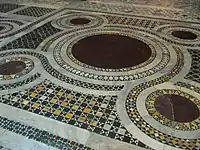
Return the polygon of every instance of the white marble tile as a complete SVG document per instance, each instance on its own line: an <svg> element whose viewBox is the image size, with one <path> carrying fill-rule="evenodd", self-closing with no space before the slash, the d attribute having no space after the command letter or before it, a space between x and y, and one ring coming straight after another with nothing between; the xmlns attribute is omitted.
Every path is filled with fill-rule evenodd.
<svg viewBox="0 0 200 150"><path fill-rule="evenodd" d="M36 141L29 139L28 138L17 134L4 129L0 128L0 145L10 149L13 150L58 150L58 149L48 146L42 143L40 143Z"/></svg>

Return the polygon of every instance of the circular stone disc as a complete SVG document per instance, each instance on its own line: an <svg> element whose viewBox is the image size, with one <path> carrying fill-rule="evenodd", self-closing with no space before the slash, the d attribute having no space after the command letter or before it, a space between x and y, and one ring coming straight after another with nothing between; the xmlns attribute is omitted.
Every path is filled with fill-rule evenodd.
<svg viewBox="0 0 200 150"><path fill-rule="evenodd" d="M164 116L170 120L180 122L190 122L198 118L200 113L198 108L195 103L194 103L188 99L185 98L181 96L175 95L166 94L166 95L159 96L155 101L155 105L154 103L156 109L160 114Z"/></svg>
<svg viewBox="0 0 200 150"><path fill-rule="evenodd" d="M25 69L26 65L24 62L20 61L11 61L0 65L0 74L3 75L10 75L18 73Z"/></svg>
<svg viewBox="0 0 200 150"><path fill-rule="evenodd" d="M187 31L173 31L172 34L174 36L181 39L192 40L196 39L197 37L197 35L191 32Z"/></svg>
<svg viewBox="0 0 200 150"><path fill-rule="evenodd" d="M152 52L150 47L145 43L137 39L125 36L120 35L108 34L103 34L101 35L96 35L84 38L77 42L72 48L72 54L75 58L81 62L91 66L108 69L118 69L136 66L144 62L150 58Z"/></svg>
<svg viewBox="0 0 200 150"><path fill-rule="evenodd" d="M76 18L71 20L70 19L70 23L74 24L75 25L82 25L90 23L90 20L86 18Z"/></svg>

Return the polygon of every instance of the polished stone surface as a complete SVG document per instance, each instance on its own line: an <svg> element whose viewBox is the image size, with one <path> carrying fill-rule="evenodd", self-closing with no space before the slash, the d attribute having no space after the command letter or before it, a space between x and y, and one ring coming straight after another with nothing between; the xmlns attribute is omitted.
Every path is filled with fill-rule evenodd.
<svg viewBox="0 0 200 150"><path fill-rule="evenodd" d="M198 118L200 113L198 108L193 102L188 99L185 98L181 96L175 95L165 95L158 97L155 102L155 107L158 112L162 115L173 121L184 122L190 122L197 119Z"/></svg>
<svg viewBox="0 0 200 150"><path fill-rule="evenodd" d="M200 21L199 0L188 1L182 0L91 0L84 1L74 0L1 0L0 5L0 134L0 149L19 150L66 150L82 150L146 150L200 150L200 67Z"/></svg>
<svg viewBox="0 0 200 150"><path fill-rule="evenodd" d="M5 75L10 75L18 73L25 69L26 65L24 62L18 61L10 61L12 62L3 63L5 64L0 64L0 74Z"/></svg>
<svg viewBox="0 0 200 150"><path fill-rule="evenodd" d="M123 68L132 67L142 63L149 59L151 55L151 50L149 46L145 43L139 40L125 36L119 35L103 34L101 35L97 35L89 37L82 39L76 43L75 44L72 48L72 53L76 59L80 61L89 65L101 68L110 69L119 69Z"/></svg>
<svg viewBox="0 0 200 150"><path fill-rule="evenodd" d="M174 36L181 39L192 40L196 39L197 37L197 35L191 32L185 31L173 31L172 34Z"/></svg>
<svg viewBox="0 0 200 150"><path fill-rule="evenodd" d="M71 23L75 25L80 25L87 24L91 21L89 19L83 18L77 18L70 20L70 24Z"/></svg>

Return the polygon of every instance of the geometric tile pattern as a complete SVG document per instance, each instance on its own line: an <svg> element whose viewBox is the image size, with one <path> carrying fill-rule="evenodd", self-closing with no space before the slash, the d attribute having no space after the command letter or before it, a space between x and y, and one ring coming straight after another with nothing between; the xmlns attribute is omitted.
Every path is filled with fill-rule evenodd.
<svg viewBox="0 0 200 150"><path fill-rule="evenodd" d="M91 36L96 35L94 34L89 34L88 31L83 31L85 32L80 32L75 34L71 34L68 36L64 38L55 44L54 53L53 52L54 58L59 65L69 72L73 73L73 74L96 80L115 81L128 81L146 77L156 73L158 71L165 67L169 61L170 57L168 48L163 44L158 41L153 40L151 44L148 40L148 42L144 40L151 48L152 53L150 58L148 60L141 64L137 65L133 67L117 69L107 69L90 66L86 64L79 61L73 56L71 51L73 46L77 44L80 41L76 39L69 44L65 45L66 41L67 43L69 37L69 40L75 38L72 36L81 36L81 39ZM84 71L75 67L69 63L65 61L62 57L62 49L67 49L67 57L72 61L78 65L82 67L92 69L96 71L113 72L121 72L132 71L138 69L139 69L150 64L155 60L156 54L155 48L154 46L160 47L158 48L162 50L162 56L160 61L161 62L156 65L152 67L151 67L147 70L140 72L132 73L124 75L117 75L113 76L109 75L100 75L96 73L96 74L86 71ZM121 32L122 36L125 33L122 33L126 31L126 27L123 32L120 28L119 31L115 28L114 27L108 30L108 31L112 30L115 32ZM105 34L113 34L105 31L107 30L105 29L95 29L94 31L98 32L101 31L101 32L105 32ZM139 34L138 34L137 36L131 35L126 35L136 39ZM144 37L151 39L151 37L147 35ZM143 41L143 39L139 37L139 40ZM138 32L141 29L137 29ZM59 37L60 39L60 36L56 37L58 38ZM66 56L65 52L64 55ZM48 45L49 46L50 42Z"/></svg>
<svg viewBox="0 0 200 150"><path fill-rule="evenodd" d="M45 70L51 75L56 78L64 82L81 87L85 88L98 90L111 91L118 91L120 90L125 86L121 85L110 85L98 84L86 82L75 79L74 79L63 74L62 74L52 67L47 58L43 55L35 52L25 51L9 51L11 52L1 53L0 52L0 57L3 57L13 55L20 55L18 54L30 55L38 58L41 62L44 69Z"/></svg>
<svg viewBox="0 0 200 150"><path fill-rule="evenodd" d="M26 137L29 139L32 139L39 142L45 143L45 144L59 149L66 150L70 149L71 150L92 150L92 149L81 144L69 140L55 135L47 132L48 131L40 130L39 129L20 123L21 122L16 122L0 116L0 127L2 128L13 132ZM11 150L9 149L1 149L4 150ZM0 149L2 148L1 146Z"/></svg>
<svg viewBox="0 0 200 150"><path fill-rule="evenodd" d="M165 2L167 3L163 3L159 1L153 0L111 0L114 2L118 2L130 4L134 4L132 3L139 5L155 6L168 7L180 8L184 8L189 6L193 8L193 9L198 8L199 4L197 0L193 0L189 1L181 0L175 1L177 0L169 0Z"/></svg>
<svg viewBox="0 0 200 150"><path fill-rule="evenodd" d="M50 36L51 36L61 31L60 29L54 28L51 24L51 22L48 22L40 27L28 33L13 41L9 43L1 48L0 47L0 51L11 49L24 48L25 50L25 48L29 49L33 49L37 48L38 45L43 41Z"/></svg>
<svg viewBox="0 0 200 150"><path fill-rule="evenodd" d="M127 98L128 100L126 105L127 111L128 114L133 123L142 131L147 135L152 138L164 144L166 144L177 148L193 150L199 150L199 147L200 139L190 139L178 138L169 134L164 134L166 133L161 132L153 127L144 120L140 115L136 107L136 103L135 103L137 96L138 98L139 93L145 89L144 84L142 84L140 85L135 87L129 94Z"/></svg>
<svg viewBox="0 0 200 150"><path fill-rule="evenodd" d="M104 15L104 18L105 16L107 20L108 18L108 23L111 24L120 24L127 25L136 26L152 29L158 26L166 24L169 24L169 22L159 21L161 20L157 21L149 20L138 18L128 17L114 16L108 15Z"/></svg>
<svg viewBox="0 0 200 150"><path fill-rule="evenodd" d="M41 7L37 7L31 6L33 7L29 7L16 12L15 13L15 14L22 15L30 16L39 17L51 12L55 10L56 9L46 8Z"/></svg>
<svg viewBox="0 0 200 150"><path fill-rule="evenodd" d="M180 49L177 49L176 54L177 52L177 62L173 69L171 70L166 74L156 79L143 83L140 84L134 87L128 95L127 97L126 106L126 110L132 122L142 131L147 135L152 138L158 141L171 146L183 149L198 150L199 150L200 139L189 139L179 138L172 135L161 132L155 128L153 127L144 120L138 111L137 107L136 106L136 102L138 97L141 92L148 88L168 81L179 73L183 66L183 58L182 53Z"/></svg>
<svg viewBox="0 0 200 150"><path fill-rule="evenodd" d="M4 3L0 4L0 12L5 13L6 13L15 9L22 7L24 5L20 5L8 3Z"/></svg>
<svg viewBox="0 0 200 150"><path fill-rule="evenodd" d="M42 75L38 73L36 74L35 74L32 76L31 76L24 80L20 81L10 84L1 84L0 86L0 90L5 90L19 87L30 83L34 81L40 77Z"/></svg>
<svg viewBox="0 0 200 150"><path fill-rule="evenodd" d="M200 87L195 86L187 83L181 82L177 82L175 85L182 87L184 87L191 90L196 92L200 94Z"/></svg>
<svg viewBox="0 0 200 150"><path fill-rule="evenodd" d="M20 20L8 18L14 14L3 14L9 19L0 19L0 33L1 43L0 54L1 60L30 56L36 58L39 62L34 62L30 59L33 71L16 80L8 81L1 81L0 90L7 90L8 92L1 91L0 98L0 102L10 106L10 109L18 107L17 111L23 110L24 114L31 112L33 116L41 118L44 124L41 128L45 128L45 119L51 119L55 125L61 124L74 126L71 131L75 128L88 131L94 135L111 138L113 142L120 142L126 146L136 145L148 149L152 149L145 145L145 143L157 148L157 142L164 149L176 148L194 150L200 150L200 141L198 133L199 125L199 118L186 124L168 120L155 109L154 102L160 95L167 94L183 97L194 102L199 107L199 99L191 96L200 93L198 85L200 79L199 64L199 33L197 19L200 20L199 14L178 9L142 6L143 5L150 5L152 1L148 0L112 0L112 2L106 3L102 2L98 3L88 1L74 5L69 5L58 10L50 8L30 6L15 13ZM86 38L86 33L89 37L93 34L105 33L106 28L110 34L121 34L128 35L137 33L135 38L140 38L149 41L148 45L153 46L152 53L154 57L139 67L117 71L92 68L70 58L67 52L68 48L78 41L80 37ZM36 123L34 127L24 124L19 121L10 120L0 115L0 128L5 129L28 138L62 150L69 149L77 149L90 150L91 148L67 139L55 135L50 132L40 130ZM198 36L196 40L186 41L172 37L171 32L180 29L192 31ZM120 107L125 110L121 116L126 115L126 119L133 122L129 126L136 128L136 133L140 132L140 137L133 133L129 133L126 129L118 113ZM171 4L183 6L182 4L190 5L187 9L193 8L198 10L198 3L195 4L191 2L196 0L187 1L181 0L176 2L170 0L165 3L159 2L158 6L162 6L166 4ZM173 90L161 84L171 80L175 81L178 88L185 87L181 89L191 91L191 95L177 90ZM8 12L23 6L14 4L0 4L0 12ZM82 26L70 23L70 20L85 16L91 22ZM186 46L192 58L191 68L183 68L188 63L184 58L187 54L180 46ZM185 78L198 83L184 83L182 73L189 69L191 70ZM149 95L145 95L146 99L142 102L137 103L143 93L152 89L154 92ZM40 65L41 72L32 73L38 65L34 66L34 63ZM132 88L126 98L123 91ZM26 21L19 21L24 17L31 22L26 25ZM140 113L146 111L149 121ZM4 38L8 38L9 43L3 46ZM29 16L40 17L32 22ZM122 96L127 101L118 103ZM145 142L147 138L152 138L152 143ZM145 3L139 6L130 3ZM63 49L57 53L51 50ZM12 111L8 110L8 116L12 116L9 112L17 110L13 109ZM113 2L126 2L128 5ZM145 110L141 112L140 103ZM172 133L165 131L165 129L176 132ZM58 45L56 41L60 41L63 44ZM71 91L66 85L70 84L70 89L74 87ZM117 31L109 30L116 27ZM156 89L157 84L162 89ZM110 149L112 142L107 145ZM18 38L10 42L9 40L14 38ZM26 90L22 86L29 86ZM18 30L20 25L24 26ZM124 106L117 107L116 104ZM55 37L51 36L60 33ZM45 40L44 45L40 44ZM44 80L45 76L49 80ZM14 120L19 120L17 116ZM6 147L0 146L1 149ZM59 61L63 58L63 62ZM57 63L54 67L53 63ZM133 86L129 88L129 84ZM74 139L78 137L70 137ZM55 3L62 3L61 1ZM62 42L62 35L64 38Z"/></svg>
<svg viewBox="0 0 200 150"><path fill-rule="evenodd" d="M191 56L192 60L192 62L191 67L189 72L185 78L190 80L195 81L199 83L200 83L200 65L199 67L200 61L200 50L198 49L188 49L189 52Z"/></svg>
<svg viewBox="0 0 200 150"><path fill-rule="evenodd" d="M180 91L170 89L167 89L163 90L158 90L152 93L147 97L146 102L146 108L150 115L156 120L162 124L168 126L177 130L189 131L196 130L200 129L200 117L195 120L188 122L185 123L185 122L172 121L167 118L158 112L155 107L155 102L158 97L162 95L168 94L172 95L176 95L184 97L188 99L194 103L200 110L200 100L199 100L191 95Z"/></svg>
<svg viewBox="0 0 200 150"><path fill-rule="evenodd" d="M33 27L42 21L50 17L52 17L52 16L61 12L66 9L64 8L62 9L61 9L44 17L37 20L32 23L31 23L24 27L11 33L6 35L0 36L0 39L9 37L19 33L23 31Z"/></svg>
<svg viewBox="0 0 200 150"><path fill-rule="evenodd" d="M140 146L145 147L145 145L139 141L133 138L131 134L127 131L121 123L118 117L116 110L116 104L117 96L101 96L87 95L80 93L75 92L56 85L47 80L46 80L38 85L34 87L28 89L24 91L2 96L0 102L38 114L79 127L80 128L88 130L92 132L122 141L136 145Z"/></svg>
<svg viewBox="0 0 200 150"><path fill-rule="evenodd" d="M18 20L11 20L7 19L4 19L0 20L0 25L5 22L12 22L18 24L20 26L24 24L24 23Z"/></svg>
<svg viewBox="0 0 200 150"><path fill-rule="evenodd" d="M106 12L114 13L119 12L127 13L128 15L134 16L134 14L146 16L152 15L152 16L154 15L162 17L180 17L178 16L182 14L177 14L178 11L176 10L171 10L159 8L145 7L136 7L133 5L120 5L118 2L117 4L111 3L106 4L104 3L96 3L84 2L86 3L82 3L75 8L83 9L87 8L88 11L92 10ZM129 12L130 14L128 14Z"/></svg>

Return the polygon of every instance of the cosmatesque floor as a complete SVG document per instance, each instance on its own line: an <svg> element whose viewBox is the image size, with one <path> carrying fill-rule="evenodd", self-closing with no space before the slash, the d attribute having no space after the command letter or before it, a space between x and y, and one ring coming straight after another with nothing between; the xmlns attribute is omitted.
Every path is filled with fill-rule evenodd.
<svg viewBox="0 0 200 150"><path fill-rule="evenodd" d="M0 149L9 150L142 150L200 150L200 13L200 0L195 0L166 0L96 0L84 1L76 0L72 1L52 0L0 0Z"/></svg>

